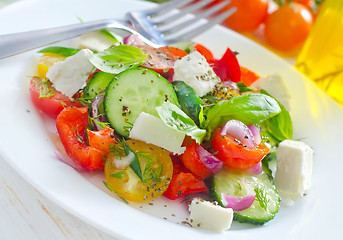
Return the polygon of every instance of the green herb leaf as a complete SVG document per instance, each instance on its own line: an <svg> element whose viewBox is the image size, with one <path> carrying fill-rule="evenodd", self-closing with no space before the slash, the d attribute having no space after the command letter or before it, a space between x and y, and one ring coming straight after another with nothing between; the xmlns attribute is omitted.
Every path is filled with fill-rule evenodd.
<svg viewBox="0 0 343 240"><path fill-rule="evenodd" d="M132 67L136 67L144 63L147 56L143 51L138 48L132 46L126 45L120 45L116 46L113 46L107 49L102 52L97 53L91 56L89 60L93 65L102 71L105 72L117 74L127 69Z"/></svg>
<svg viewBox="0 0 343 240"><path fill-rule="evenodd" d="M40 50L38 53L51 53L56 54L67 57L71 56L75 54L81 50L79 49L63 47L58 47L58 46L56 47L48 47Z"/></svg>
<svg viewBox="0 0 343 240"><path fill-rule="evenodd" d="M256 199L260 204L261 207L266 211L267 211L267 208L269 200L267 197L266 193L262 188L256 187L254 190L256 194Z"/></svg>
<svg viewBox="0 0 343 240"><path fill-rule="evenodd" d="M260 123L261 122L278 114L281 110L278 104L275 99L269 96L262 94L257 93L248 94L233 97L230 99L221 101L207 111L205 125L207 129L208 133L207 137L210 138L215 129L219 126L223 126L227 121L234 119L241 121L247 125Z"/></svg>
<svg viewBox="0 0 343 240"><path fill-rule="evenodd" d="M160 117L165 124L171 128L177 131L185 134L189 136L193 139L199 144L200 144L206 134L206 130L198 128L198 127L191 118L186 115L182 110L175 105L169 102L165 102L162 106L156 107L156 109Z"/></svg>
<svg viewBox="0 0 343 240"><path fill-rule="evenodd" d="M200 114L203 114L202 108L203 102L201 98L197 96L197 95L193 88L186 84L185 82L181 81L174 81L172 84L182 109L199 127L200 125L200 121L202 121L204 117Z"/></svg>
<svg viewBox="0 0 343 240"><path fill-rule="evenodd" d="M121 179L125 174L125 171L121 171L114 174L112 174L109 176Z"/></svg>
<svg viewBox="0 0 343 240"><path fill-rule="evenodd" d="M134 158L131 163L130 166L133 171L140 179L143 183L143 177L141 168L139 160L137 155L125 142L124 146L124 150L127 157L130 153L132 153L134 154Z"/></svg>
<svg viewBox="0 0 343 240"><path fill-rule="evenodd" d="M270 138L270 140L271 140L275 141L274 145L278 145L281 141L288 139L292 139L293 133L293 127L291 118L289 113L282 104L275 99L278 103L280 107L281 111L279 114L266 120L261 124L262 130L262 135L264 135ZM266 91L262 89L261 92L262 93L270 96Z"/></svg>
<svg viewBox="0 0 343 240"><path fill-rule="evenodd" d="M123 37L120 36L111 31L106 29L102 29L101 31L100 29L100 32L107 36L113 43L114 44L119 44L123 42Z"/></svg>

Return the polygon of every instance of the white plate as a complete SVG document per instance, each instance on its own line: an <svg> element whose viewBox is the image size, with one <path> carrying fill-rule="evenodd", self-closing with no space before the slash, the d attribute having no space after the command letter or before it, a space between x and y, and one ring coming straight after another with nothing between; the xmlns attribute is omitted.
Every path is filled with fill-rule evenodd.
<svg viewBox="0 0 343 240"><path fill-rule="evenodd" d="M79 173L56 159L56 132L53 122L37 112L30 100L28 90L29 75L34 74L35 60L34 51L9 58L0 61L0 117L1 135L0 146L1 154L24 178L42 193L62 207L86 222L117 238L142 239L175 239L175 234L180 239L268 239L318 239L324 238L337 239L341 227L343 211L341 205L343 180L340 175L343 164L340 149L343 145L342 136L343 111L341 107L279 57L240 35L221 27L216 27L196 39L210 48L219 57L228 46L233 50L240 52L239 59L241 65L248 67L261 75L277 73L281 74L291 91L291 113L294 123L294 139L302 139L313 147L315 153L314 160L313 185L308 195L299 201L292 207L282 207L275 219L264 226L256 227L249 225L234 223L231 230L224 233L215 233L187 227L179 223L188 215L184 205L178 208L179 202L166 201L162 198L153 202L153 206L146 204L137 204L132 207L112 197L111 193L102 184L103 176L101 172ZM91 0L78 1L74 0L25 0L12 5L0 11L0 34L77 23L79 18L85 21L111 17L122 18L126 11L154 6L147 2L123 0L99 0L95 2Z"/></svg>

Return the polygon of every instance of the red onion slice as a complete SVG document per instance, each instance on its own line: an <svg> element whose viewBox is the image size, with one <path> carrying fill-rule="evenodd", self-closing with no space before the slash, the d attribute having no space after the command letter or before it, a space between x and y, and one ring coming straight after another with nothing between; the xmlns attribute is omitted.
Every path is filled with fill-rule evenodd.
<svg viewBox="0 0 343 240"><path fill-rule="evenodd" d="M222 168L223 164L223 163L212 154L205 149L201 146L198 146L198 151L200 159L206 166L208 168L215 174Z"/></svg>
<svg viewBox="0 0 343 240"><path fill-rule="evenodd" d="M239 93L239 89L236 83L229 80L230 81L227 81L221 82L221 85L226 86L234 90L238 93Z"/></svg>
<svg viewBox="0 0 343 240"><path fill-rule="evenodd" d="M103 101L104 99L104 95L102 94L98 95L97 95L93 100L91 107L91 117L101 122L106 122L106 117L103 115L99 116L99 110L98 110L100 105ZM101 128L94 120L94 127L97 131L101 130Z"/></svg>
<svg viewBox="0 0 343 240"><path fill-rule="evenodd" d="M135 46L135 47L142 46L146 45L138 35L134 34L131 34L127 36L123 39L123 43L128 45Z"/></svg>
<svg viewBox="0 0 343 240"><path fill-rule="evenodd" d="M235 211L241 211L246 209L250 207L254 201L256 196L256 194L254 190L247 182L243 187L247 190L247 194L245 196L241 197L234 196L221 193L221 200L224 206L224 207L231 208Z"/></svg>
<svg viewBox="0 0 343 240"><path fill-rule="evenodd" d="M228 135L233 137L239 141L244 145L251 149L255 147L255 140L253 134L249 128L243 123L241 121L235 120L230 120L225 124L220 133L220 135Z"/></svg>
<svg viewBox="0 0 343 240"><path fill-rule="evenodd" d="M254 137L255 144L258 146L261 142L262 140L260 134L260 132L256 125L252 124L247 127L251 130L251 131Z"/></svg>

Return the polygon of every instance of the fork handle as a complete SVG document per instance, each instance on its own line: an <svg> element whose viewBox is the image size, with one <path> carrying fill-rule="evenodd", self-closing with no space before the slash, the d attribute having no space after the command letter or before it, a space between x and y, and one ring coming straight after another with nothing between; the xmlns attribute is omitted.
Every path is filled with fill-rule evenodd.
<svg viewBox="0 0 343 240"><path fill-rule="evenodd" d="M59 27L18 33L3 35L0 36L0 59L4 58L20 53L48 44L67 39L75 37L88 32L102 29L107 28L115 28L125 30L131 32L133 30L126 26L124 22L113 20L100 20L96 21L82 23Z"/></svg>

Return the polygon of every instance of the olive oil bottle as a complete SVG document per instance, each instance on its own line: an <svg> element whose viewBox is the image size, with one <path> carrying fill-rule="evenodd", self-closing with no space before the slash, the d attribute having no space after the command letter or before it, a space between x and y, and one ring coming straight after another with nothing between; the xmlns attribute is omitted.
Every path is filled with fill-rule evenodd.
<svg viewBox="0 0 343 240"><path fill-rule="evenodd" d="M325 0L324 2L310 34L296 60L296 68L314 82L330 96L343 106L343 0Z"/></svg>

